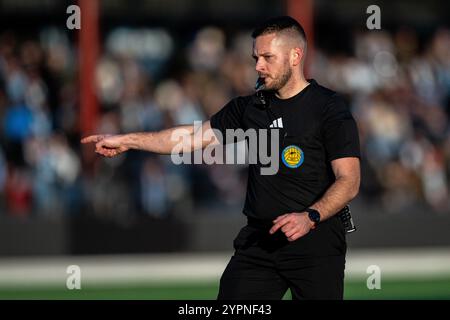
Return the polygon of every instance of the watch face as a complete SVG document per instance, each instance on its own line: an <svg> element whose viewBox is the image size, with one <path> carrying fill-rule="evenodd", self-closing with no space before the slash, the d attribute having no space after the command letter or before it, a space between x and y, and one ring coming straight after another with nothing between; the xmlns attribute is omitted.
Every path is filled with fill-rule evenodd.
<svg viewBox="0 0 450 320"><path fill-rule="evenodd" d="M320 222L320 215L318 211L313 209L310 209L309 212L309 217L312 221L316 223Z"/></svg>

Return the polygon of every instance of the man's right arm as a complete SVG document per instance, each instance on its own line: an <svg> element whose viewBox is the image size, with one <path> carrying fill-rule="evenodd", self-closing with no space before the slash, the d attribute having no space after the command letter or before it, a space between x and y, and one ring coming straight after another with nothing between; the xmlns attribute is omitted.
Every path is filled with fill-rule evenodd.
<svg viewBox="0 0 450 320"><path fill-rule="evenodd" d="M179 147L177 151L190 152L198 149L202 149L210 145L219 144L219 142L214 134L207 134L211 129L210 121L206 121L200 126L188 125L175 127L155 132L140 132L116 135L94 135L86 137L81 140L82 143L96 143L96 148L95 152L107 157L113 157L118 155L131 149L151 152L161 154L171 154L175 147Z"/></svg>

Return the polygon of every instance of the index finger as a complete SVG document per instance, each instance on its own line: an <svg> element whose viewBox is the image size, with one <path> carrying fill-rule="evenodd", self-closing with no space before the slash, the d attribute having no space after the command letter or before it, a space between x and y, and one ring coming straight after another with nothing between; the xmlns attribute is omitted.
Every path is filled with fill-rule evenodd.
<svg viewBox="0 0 450 320"><path fill-rule="evenodd" d="M96 142L94 143L101 141L103 139L103 135L92 135L87 137L86 137L82 139L81 138L81 143L87 143Z"/></svg>
<svg viewBox="0 0 450 320"><path fill-rule="evenodd" d="M287 213L279 216L274 220L273 219L273 223L277 223L279 220L287 216L289 214Z"/></svg>

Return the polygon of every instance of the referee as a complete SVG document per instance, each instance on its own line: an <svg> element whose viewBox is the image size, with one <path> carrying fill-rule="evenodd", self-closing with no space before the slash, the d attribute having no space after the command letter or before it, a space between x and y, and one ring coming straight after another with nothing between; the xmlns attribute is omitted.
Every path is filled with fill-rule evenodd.
<svg viewBox="0 0 450 320"><path fill-rule="evenodd" d="M257 94L233 99L201 126L188 125L155 132L133 133L122 135L94 135L82 139L82 143L96 142L96 152L107 157L112 157L131 149L143 150L163 154L170 154L177 142L171 140L172 133L179 128L186 132L189 150L201 149L209 145L223 143L219 137L204 139L201 133L211 129L219 130L224 138L227 129L279 130L279 171L273 175L262 175L260 163L249 165L247 192L243 211L249 222L239 232L233 243L235 251L220 280L218 299L281 299L289 288L294 299L342 299L345 267L346 243L344 226L336 214L357 195L360 182L359 141L356 123L343 99L333 91L322 86L312 79L304 79L303 67L307 46L305 33L301 25L292 17L284 16L268 20L253 32L253 53L259 78L258 83L264 89Z"/></svg>

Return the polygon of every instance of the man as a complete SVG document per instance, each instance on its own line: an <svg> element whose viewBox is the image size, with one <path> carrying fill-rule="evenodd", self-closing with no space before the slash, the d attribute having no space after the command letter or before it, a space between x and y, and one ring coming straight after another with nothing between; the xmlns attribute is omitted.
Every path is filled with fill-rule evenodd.
<svg viewBox="0 0 450 320"><path fill-rule="evenodd" d="M154 132L110 136L98 135L83 138L82 143L95 142L97 153L107 157L112 157L131 149L143 150L163 154L170 154L177 141L171 141L171 134L179 128L186 130L188 148L192 151L222 142L217 136L204 140L200 133L213 128L225 135L226 129L267 129L281 131L279 154L281 161L278 172L273 175L264 175L260 173L261 164L250 164L247 191L243 213L248 217L248 223L239 233L234 241L235 252L220 279L219 299L281 299L290 287L294 299L342 299L346 248L344 226L336 214L357 195L360 183L359 142L356 124L344 101L334 92L321 86L313 80L306 80L303 74L303 66L307 47L305 34L300 24L291 17L278 17L268 21L254 31L253 54L260 83L264 88L264 106L257 102L255 95L235 98L214 115L199 128L192 126L185 126Z"/></svg>

